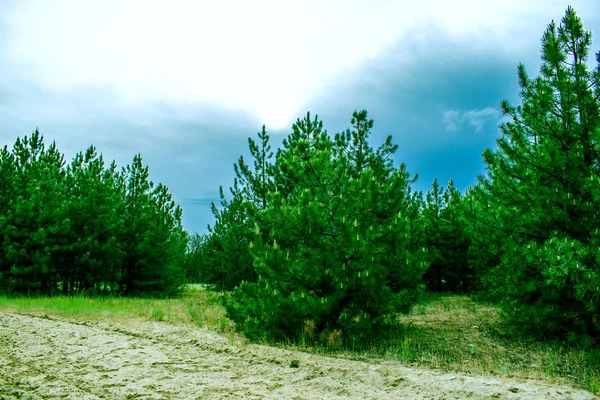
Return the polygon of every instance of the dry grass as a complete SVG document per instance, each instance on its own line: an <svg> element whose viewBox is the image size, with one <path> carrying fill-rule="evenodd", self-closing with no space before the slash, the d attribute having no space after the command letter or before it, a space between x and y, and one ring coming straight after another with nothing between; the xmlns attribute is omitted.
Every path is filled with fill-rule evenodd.
<svg viewBox="0 0 600 400"><path fill-rule="evenodd" d="M408 365L469 374L541 379L558 384L563 383L576 385L596 393L600 392L600 356L596 355L597 361L592 360L593 353L558 342L537 342L520 334L518 328L509 326L500 319L496 308L492 305L477 302L466 296L449 295L439 296L429 297L415 306L409 315L398 317L398 325L380 338L358 348L343 346L343 332L336 330L318 333L314 329L314 322L307 320L303 330L304 341L286 346L309 352L325 353L346 358L363 359L381 358L399 360ZM23 312L39 312L60 315L80 320L112 319L117 321L152 320L178 325L194 325L234 334L233 323L227 319L219 300L222 295L191 284L178 299L161 300L126 298L89 298L83 297L15 298L0 297L0 310L7 309Z"/></svg>
<svg viewBox="0 0 600 400"><path fill-rule="evenodd" d="M574 384L596 393L600 392L600 363L592 359L592 353L562 342L539 342L520 334L518 327L511 326L502 321L495 306L476 302L467 296L447 295L445 296L432 296L414 307L410 314L398 317L400 327L374 342L361 352L364 357L383 357L387 359L399 359L409 365L470 374L540 379L553 383Z"/></svg>
<svg viewBox="0 0 600 400"><path fill-rule="evenodd" d="M326 330L318 335L313 320L306 320L298 341L284 343L287 348L351 359L365 360L400 360L406 365L462 374L497 376L504 378L537 379L551 383L573 385L600 395L600 350L593 352L562 342L540 342L522 334L518 327L509 325L501 319L496 306L476 301L468 296L431 294L414 306L409 314L398 316L393 327L376 339L358 346L349 343L339 330Z"/></svg>

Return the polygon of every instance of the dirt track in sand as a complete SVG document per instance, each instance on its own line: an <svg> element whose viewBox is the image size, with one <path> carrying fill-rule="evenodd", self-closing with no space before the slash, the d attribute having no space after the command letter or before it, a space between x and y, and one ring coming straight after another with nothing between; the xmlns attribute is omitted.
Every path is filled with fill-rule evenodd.
<svg viewBox="0 0 600 400"><path fill-rule="evenodd" d="M558 387L539 382L522 382L489 378L468 377L407 368L395 362L364 362L333 358L263 346L232 342L226 337L207 330L172 326L163 323L145 322L127 326L108 322L76 322L40 314L18 314L0 311L0 399L213 399L217 398L278 399L329 399L336 398L383 399L597 399L590 393L567 387ZM299 368L290 367L291 360L299 360Z"/></svg>

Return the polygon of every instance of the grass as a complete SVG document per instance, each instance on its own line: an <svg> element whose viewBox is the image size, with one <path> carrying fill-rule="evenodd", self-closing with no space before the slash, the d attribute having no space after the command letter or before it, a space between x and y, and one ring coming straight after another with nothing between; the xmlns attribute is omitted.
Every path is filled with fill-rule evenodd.
<svg viewBox="0 0 600 400"><path fill-rule="evenodd" d="M466 296L438 296L430 299L427 303L417 305L409 315L400 317L399 320L405 328L403 342L397 344L390 340L390 348L386 351L388 357L397 353L412 363L464 373L487 373L508 377L564 379L581 379L592 371L584 350L568 346L561 342L539 342L521 335L517 327L506 324L499 317L497 309L492 305L478 303ZM600 379L600 370L596 366L595 373L596 379Z"/></svg>
<svg viewBox="0 0 600 400"><path fill-rule="evenodd" d="M493 305L477 302L468 296L450 295L430 295L414 306L410 314L397 317L398 325L378 338L358 348L347 346L329 346L322 340L302 341L298 344L287 344L298 349L318 353L332 354L346 358L398 360L409 366L420 367L464 374L498 376L504 378L539 379L554 384L566 384L581 387L596 394L600 393L600 352L592 353L580 347L570 346L563 342L540 342L521 334L518 327L509 325L500 319L498 309Z"/></svg>
<svg viewBox="0 0 600 400"><path fill-rule="evenodd" d="M374 345L370 352L389 358L399 358L409 364L469 374L488 374L497 376L540 379L555 383L575 384L597 393L600 380L600 363L593 361L586 350L557 341L540 342L523 335L517 326L511 326L500 319L498 310L495 306L474 301L469 296L435 295L415 306L409 315L399 317L398 320L403 327L403 334L388 338Z"/></svg>
<svg viewBox="0 0 600 400"><path fill-rule="evenodd" d="M175 325L192 325L214 329L224 332L233 331L233 323L226 318L224 309L221 305L219 299L222 295L205 289L198 285L189 285L182 293L180 297L175 299L147 299L135 298L68 296L44 297L12 297L0 296L0 310L10 310L18 312L39 312L81 320L103 320L108 319L124 322L135 320L164 322Z"/></svg>
<svg viewBox="0 0 600 400"><path fill-rule="evenodd" d="M345 358L398 360L407 365L436 369L464 374L485 375L526 379L540 379L556 384L571 384L587 389L594 393L600 393L600 352L590 352L558 342L538 342L520 334L518 327L510 326L502 321L495 306L475 301L468 296L448 295L431 295L414 306L410 314L397 317L397 326L379 338L358 348L342 345L343 332L336 330L330 332L321 340L305 340L298 343L286 343L286 347L314 353L321 353ZM162 300L150 299L121 298L56 297L50 298L0 297L0 310L13 310L19 312L40 312L68 317L79 320L98 320L111 319L124 322L134 320L158 321L171 324L204 327L234 335L235 331L232 322L227 319L219 300L222 295L191 284L183 292L179 298Z"/></svg>

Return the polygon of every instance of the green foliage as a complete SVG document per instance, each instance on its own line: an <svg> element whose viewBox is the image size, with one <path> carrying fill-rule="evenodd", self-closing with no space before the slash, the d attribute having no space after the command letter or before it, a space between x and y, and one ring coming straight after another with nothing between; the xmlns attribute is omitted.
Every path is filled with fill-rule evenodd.
<svg viewBox="0 0 600 400"><path fill-rule="evenodd" d="M208 236L203 234L197 233L192 234L186 231L187 235L187 248L182 261L182 268L184 272L186 280L189 283L195 284L207 281L203 274L205 270L206 261L205 260L205 251L207 239Z"/></svg>
<svg viewBox="0 0 600 400"><path fill-rule="evenodd" d="M469 268L473 272L474 280L473 285L480 299L497 302L500 298L495 298L493 293L487 290L486 277L490 274L493 267L499 265L505 238L503 224L496 209L489 203L491 197L480 184L476 187L469 187L463 197L461 209L466 223L465 230L470 242L467 253ZM487 195L482 196L482 192Z"/></svg>
<svg viewBox="0 0 600 400"><path fill-rule="evenodd" d="M2 195L3 207L0 218L0 231L3 235L0 273L2 273L0 284L11 290L23 292L53 291L56 283L55 278L58 266L52 256L51 250L60 244L66 211L62 200L66 192L64 164L63 156L59 153L54 143L47 148L40 133L36 130L29 138L17 139L11 153L5 148L2 153L2 168L5 191Z"/></svg>
<svg viewBox="0 0 600 400"><path fill-rule="evenodd" d="M149 179L148 168L143 166L141 156L137 155L131 165L119 172L114 162L106 169L103 159L92 145L85 153L78 153L66 168L64 158L53 143L47 148L39 131L35 130L30 137L18 138L10 151L5 146L0 153L0 291L36 294L66 294L89 293L162 295L174 293L183 281L180 259L185 250L186 243L181 221L181 209L176 206L164 185L153 186Z"/></svg>
<svg viewBox="0 0 600 400"><path fill-rule="evenodd" d="M277 153L273 173L274 190L268 191L262 208L254 207L251 214L254 227L253 239L249 244L258 281L243 281L234 291L226 303L228 316L250 336L276 338L298 336L307 320L319 331L341 329L347 337L358 340L377 331L387 318L398 312L407 312L418 296L420 279L427 266L425 249L422 245L422 231L416 222L419 210L418 196L411 193L409 186L413 181L402 164L398 170L392 166L390 158L397 149L390 137L375 151L367 142L373 122L367 119L366 111L353 113L352 128L330 139L318 118L311 120L309 115L294 124L293 131L283 142L283 146Z"/></svg>
<svg viewBox="0 0 600 400"><path fill-rule="evenodd" d="M143 165L141 156L139 154L134 157L132 164L125 167L123 172L126 191L124 201L124 225L121 236L125 245L125 257L122 270L123 282L123 293L128 294L144 293L153 295L166 294L174 294L185 280L181 264L187 246L181 220L182 210L173 200L166 187L162 183L155 186L149 179L149 168Z"/></svg>
<svg viewBox="0 0 600 400"><path fill-rule="evenodd" d="M542 64L539 77L529 78L523 65L519 65L518 73L523 105L515 107L504 101L501 106L504 113L513 120L501 126L502 135L495 150L486 150L483 155L487 168L487 174L474 189L475 207L486 211L474 229L474 236L497 239L499 243L492 252L499 260L487 275L487 282L506 315L542 334L594 338L600 337L599 285L600 237L597 224L600 199L600 102L600 52L597 56L598 70L588 70L587 59L591 44L591 34L584 31L583 23L569 6L560 26L551 22L542 39ZM479 249L486 245L482 240Z"/></svg>
<svg viewBox="0 0 600 400"><path fill-rule="evenodd" d="M269 143L270 139L264 125L262 131L258 133L259 140L258 145L252 138L248 139L251 156L254 158L253 169L248 166L242 156L234 166L236 177L231 192L233 198L229 201L220 187L221 207L220 211L213 202L212 209L216 219L214 227L209 227L209 233L203 246L204 259L200 274L204 283L214 284L221 290L231 290L243 281L255 281L257 277L253 267L252 257L248 250L248 245L252 239L253 225L253 216L267 207L268 193L273 187L273 166L270 160L273 156Z"/></svg>
<svg viewBox="0 0 600 400"><path fill-rule="evenodd" d="M428 289L433 291L440 292L450 291L459 293L472 290L475 285L475 277L468 261L468 252L470 244L470 238L467 232L467 223L464 218L463 205L463 198L460 192L455 188L452 179L444 191L434 178L431 191L426 194L424 208L422 214L426 235L425 243L428 250L430 267L424 277Z"/></svg>
<svg viewBox="0 0 600 400"><path fill-rule="evenodd" d="M67 168L67 179L68 189L65 201L67 212L61 246L54 249L54 256L60 266L58 275L62 277L61 290L63 294L86 292L110 292L115 290L119 282L120 266L124 254L114 233L122 231L121 208L120 210L122 196L118 183L119 179L114 162L107 170L101 157L92 145L85 153L78 153Z"/></svg>
<svg viewBox="0 0 600 400"><path fill-rule="evenodd" d="M209 227L209 233L206 237L203 247L203 261L200 272L201 282L215 285L220 290L231 290L243 280L255 280L256 276L252 267L252 259L247 247L251 237L251 227L248 215L248 206L245 200L239 194L234 196L232 200L227 200L221 187L221 204L222 210L218 210L213 203L213 212L216 217L215 227Z"/></svg>

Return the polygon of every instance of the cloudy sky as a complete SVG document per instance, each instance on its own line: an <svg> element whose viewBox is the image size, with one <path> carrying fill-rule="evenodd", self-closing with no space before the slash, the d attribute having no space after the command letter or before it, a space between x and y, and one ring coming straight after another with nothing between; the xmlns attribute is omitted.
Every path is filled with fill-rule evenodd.
<svg viewBox="0 0 600 400"><path fill-rule="evenodd" d="M538 72L541 36L550 20L560 21L568 5L573 5L588 29L600 36L600 8L595 0L556 1L552 0L426 0L414 1L392 0L225 0L217 1L195 0L1 0L0 5L0 145L12 145L15 139L38 127L47 141L55 141L68 159L93 143L108 161L112 159L125 166L139 151L150 168L153 180L165 183L184 210L184 224L190 230L203 232L213 220L209 203L218 200L218 185L229 186L233 183L233 165L240 155L247 155L247 137L256 135L264 122L276 147L291 130L292 123L308 111L320 116L331 135L348 127L352 111L366 108L375 122L371 142L376 146L390 133L399 147L396 162L405 161L410 172L419 174L417 190L427 190L435 176L444 184L452 177L460 190L468 187L483 168L480 155L485 147L493 146L502 117L498 106L502 99L519 102L516 68L523 61L532 76ZM600 50L600 37L593 45L594 53Z"/></svg>

